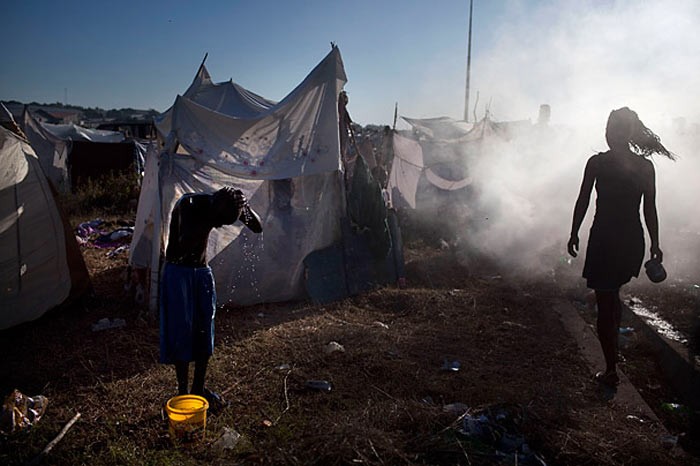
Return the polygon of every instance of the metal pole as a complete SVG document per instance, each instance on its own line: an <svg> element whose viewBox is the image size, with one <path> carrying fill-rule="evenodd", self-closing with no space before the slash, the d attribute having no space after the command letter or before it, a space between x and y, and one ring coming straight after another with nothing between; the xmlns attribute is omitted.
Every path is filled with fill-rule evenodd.
<svg viewBox="0 0 700 466"><path fill-rule="evenodd" d="M467 60L466 81L465 103L464 112L464 120L468 122L469 103L470 85L470 73L471 51L472 24L473 0L470 0L469 19L468 42Z"/></svg>

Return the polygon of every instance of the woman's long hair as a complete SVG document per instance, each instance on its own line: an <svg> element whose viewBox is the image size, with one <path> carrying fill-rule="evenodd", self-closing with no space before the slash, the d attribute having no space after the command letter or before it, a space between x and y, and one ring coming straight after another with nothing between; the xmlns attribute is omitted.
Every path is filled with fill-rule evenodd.
<svg viewBox="0 0 700 466"><path fill-rule="evenodd" d="M672 160L676 160L677 156L664 147L657 135L643 124L636 113L627 107L611 111L608 121L606 130L606 134L619 133L625 134L631 150L638 155L648 158L654 154L658 154L666 157Z"/></svg>

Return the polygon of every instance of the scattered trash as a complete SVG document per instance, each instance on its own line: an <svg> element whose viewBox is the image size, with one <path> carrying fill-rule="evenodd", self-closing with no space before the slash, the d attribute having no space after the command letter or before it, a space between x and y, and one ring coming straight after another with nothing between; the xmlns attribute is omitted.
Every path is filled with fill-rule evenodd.
<svg viewBox="0 0 700 466"><path fill-rule="evenodd" d="M265 316L265 314L261 312L257 314L257 317L260 318L264 318Z"/></svg>
<svg viewBox="0 0 700 466"><path fill-rule="evenodd" d="M435 405L434 401L432 397L428 395L421 399L421 402L428 405Z"/></svg>
<svg viewBox="0 0 700 466"><path fill-rule="evenodd" d="M628 415L627 414L626 419L639 422L639 423L643 423L647 422L643 419L635 415Z"/></svg>
<svg viewBox="0 0 700 466"><path fill-rule="evenodd" d="M41 395L28 397L15 388L4 400L0 417L0 432L9 434L15 431L30 427L34 425L40 420L44 413L48 404L48 399Z"/></svg>
<svg viewBox="0 0 700 466"><path fill-rule="evenodd" d="M665 435L661 437L661 442L662 446L669 449L675 447L678 443L678 436L670 435Z"/></svg>
<svg viewBox="0 0 700 466"><path fill-rule="evenodd" d="M326 354L330 354L336 352L345 352L345 348L342 345L335 341L330 341L324 348L324 353Z"/></svg>
<svg viewBox="0 0 700 466"><path fill-rule="evenodd" d="M290 370L291 368L290 364L284 363L285 364L281 364L275 367L275 371L276 370L281 372Z"/></svg>
<svg viewBox="0 0 700 466"><path fill-rule="evenodd" d="M127 326L125 320L120 318L116 318L110 321L110 318L102 318L96 323L92 325L92 331L95 332L110 329L123 327Z"/></svg>
<svg viewBox="0 0 700 466"><path fill-rule="evenodd" d="M129 249L129 245L128 244L124 244L111 251L110 251L105 255L109 258L111 258Z"/></svg>
<svg viewBox="0 0 700 466"><path fill-rule="evenodd" d="M469 410L469 406L463 403L456 402L458 403L451 403L443 406L443 412L459 415L463 414Z"/></svg>
<svg viewBox="0 0 700 466"><path fill-rule="evenodd" d="M105 249L114 249L105 255L111 258L118 254L128 250L134 231L134 227L127 224L116 229L110 232L101 230L105 225L105 221L101 219L97 219L82 223L75 228L75 237L79 244L83 246ZM123 225L127 222L117 222Z"/></svg>
<svg viewBox="0 0 700 466"><path fill-rule="evenodd" d="M100 218L90 221L81 223L76 229L76 235L83 239L87 239L91 236L103 233L97 228L105 222Z"/></svg>
<svg viewBox="0 0 700 466"><path fill-rule="evenodd" d="M687 286L688 293L693 297L697 297L700 296L700 285L696 284L692 284Z"/></svg>
<svg viewBox="0 0 700 466"><path fill-rule="evenodd" d="M633 327L621 327L618 329L618 333L622 335L623 335L635 332Z"/></svg>
<svg viewBox="0 0 700 466"><path fill-rule="evenodd" d="M231 450L235 449L235 448L241 439L242 435L235 430L224 426L223 431L224 431L220 438L212 445L213 449L217 451Z"/></svg>
<svg viewBox="0 0 700 466"><path fill-rule="evenodd" d="M374 321L373 324L374 325L381 327L385 329L389 329L389 325L386 324L380 321Z"/></svg>
<svg viewBox="0 0 700 466"><path fill-rule="evenodd" d="M305 387L311 390L326 392L330 392L332 389L332 385L330 382L323 380L310 380L305 383Z"/></svg>
<svg viewBox="0 0 700 466"><path fill-rule="evenodd" d="M268 428L273 426L273 425L272 421L266 419L262 421L263 426L268 427Z"/></svg>
<svg viewBox="0 0 700 466"><path fill-rule="evenodd" d="M444 371L456 372L460 370L461 365L460 361L456 360L451 361L450 359L445 358L443 362L443 365L441 369Z"/></svg>
<svg viewBox="0 0 700 466"><path fill-rule="evenodd" d="M131 240L134 231L134 227L122 227L111 232L99 235L93 242L93 245L98 248L114 248L124 244L128 244Z"/></svg>
<svg viewBox="0 0 700 466"><path fill-rule="evenodd" d="M692 411L685 406L677 403L671 403L667 402L661 404L661 408L667 413L683 415L688 414Z"/></svg>
<svg viewBox="0 0 700 466"><path fill-rule="evenodd" d="M499 459L515 457L515 464L525 465L546 466L544 460L531 450L521 430L522 425L525 419L525 409L517 405L494 405L473 414L463 414L461 425L456 431L470 439L490 446L493 450L492 456Z"/></svg>

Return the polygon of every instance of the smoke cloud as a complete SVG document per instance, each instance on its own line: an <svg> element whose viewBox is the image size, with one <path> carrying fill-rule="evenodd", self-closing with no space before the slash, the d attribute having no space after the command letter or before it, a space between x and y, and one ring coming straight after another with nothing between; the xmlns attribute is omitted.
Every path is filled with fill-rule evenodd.
<svg viewBox="0 0 700 466"><path fill-rule="evenodd" d="M573 209L587 158L608 148L603 135L609 111L625 106L633 108L648 127L658 134L666 147L680 157L676 162L655 156L661 245L670 276L698 279L700 250L700 218L697 205L700 200L700 110L697 99L700 64L700 2L688 0L650 2L626 1L572 2L566 1L544 2L533 8L533 2L513 1L496 34L498 41L472 61L472 104L477 90L481 98L476 111L480 118L488 111L494 121L535 120L540 104L551 104L552 114L550 126L539 127L505 144L501 141L482 148L478 158L467 158L468 168L477 185L478 196L462 211L463 221L453 222L462 243L493 257L512 272L545 273L565 259ZM582 249L573 266L582 268L588 231L596 204L593 193L586 220L579 233Z"/></svg>

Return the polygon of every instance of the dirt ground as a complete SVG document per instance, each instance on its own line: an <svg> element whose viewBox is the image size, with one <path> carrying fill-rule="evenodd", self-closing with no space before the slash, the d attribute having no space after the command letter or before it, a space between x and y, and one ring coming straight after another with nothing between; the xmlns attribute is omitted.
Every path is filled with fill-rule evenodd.
<svg viewBox="0 0 700 466"><path fill-rule="evenodd" d="M668 413L659 406L676 400L643 340L624 350L622 367L673 436L677 436L691 453L677 457L662 443L663 428L649 420L633 418L613 401L603 399L575 345L550 306L555 298L586 303L586 290L562 277L530 283L512 282L491 265L470 269L460 264L451 251L414 242L405 248L408 284L406 288L387 287L324 306L301 302L218 310L216 321L216 346L207 378L209 388L221 394L231 405L208 416L206 440L195 447L172 447L161 407L175 392L174 369L158 364L158 324L123 290L126 254L107 259L104 249L82 249L92 277L94 293L81 302L0 334L0 349L4 357L0 377L2 395L15 388L29 395L41 394L49 397L49 407L41 421L28 431L0 437L0 464L24 464L36 456L77 412L82 416L47 457L47 464L324 464L523 464L535 456L500 456L489 442L459 432L468 417L500 409L512 414L514 427L534 453L549 465L700 464L693 442L687 438L692 429L690 414ZM635 289L635 294L650 302L688 302L689 309L698 304L697 297L677 295L668 287L662 294ZM91 326L102 318L124 318L126 327L93 332ZM217 442L231 428L242 436L232 449L220 449ZM328 380L333 386L327 394L304 388L307 380ZM345 351L327 352L329 342L338 342ZM443 369L457 360L459 371Z"/></svg>

